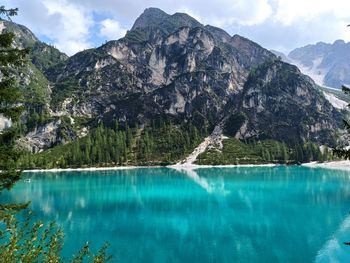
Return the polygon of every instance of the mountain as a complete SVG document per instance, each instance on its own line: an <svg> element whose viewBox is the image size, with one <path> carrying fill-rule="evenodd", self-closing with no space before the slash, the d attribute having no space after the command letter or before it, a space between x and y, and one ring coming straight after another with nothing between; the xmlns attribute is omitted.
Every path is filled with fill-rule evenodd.
<svg viewBox="0 0 350 263"><path fill-rule="evenodd" d="M45 45L52 56L47 55L53 63L35 63L38 54L33 52L32 63L50 82L49 104L50 116L60 119L44 121L45 126L36 126L29 137L40 140L40 136L46 136L40 147L44 149L60 142L64 138L72 139L83 136L103 123L105 127L114 127L115 123L123 129L134 128L137 140L146 140L146 145L151 132L159 134L160 138L169 132L166 127L183 130L182 136L193 136L197 141L196 129L202 138L213 130L223 130L226 135L243 140L275 140L291 145L309 142L320 144L334 145L337 131L341 122L341 113L328 102L312 80L301 73L298 68L282 61L274 54L248 39L238 35L231 36L223 30L209 25L203 25L187 14L177 13L170 15L157 8L148 8L141 14L124 38L108 42L100 47L83 51L68 58ZM166 133L154 132L159 121L171 126L162 126ZM135 151L135 143L129 142L130 151ZM64 137L59 131L63 125L66 129ZM186 130L191 126L192 133L187 135ZM47 130L51 132L49 136L44 135ZM182 147L180 143L173 147Z"/></svg>
<svg viewBox="0 0 350 263"><path fill-rule="evenodd" d="M14 45L19 48L28 48L30 52L29 55L29 61L26 67L24 67L17 73L19 85L23 89L25 108L25 112L22 119L25 124L23 130L28 135L24 140L24 144L29 150L37 151L43 148L52 146L58 141L63 141L59 137L56 130L49 138L44 138L46 127L42 124L47 124L53 121L57 122L51 114L50 104L51 98L51 85L46 76L45 71L52 66L67 60L68 56L52 46L40 41L28 28L10 21L0 19L0 33L15 33L15 41ZM0 115L0 127L9 124L8 120L4 119ZM34 135L34 139L29 135ZM39 130L43 132L36 132Z"/></svg>
<svg viewBox="0 0 350 263"><path fill-rule="evenodd" d="M346 43L342 40L336 40L333 44L329 44L321 42L295 49L288 54L288 58L295 64L301 68L307 73L320 85L340 89L342 84L350 84L350 60L348 59L350 54L350 43Z"/></svg>
<svg viewBox="0 0 350 263"><path fill-rule="evenodd" d="M71 57L64 63L59 64L48 71L49 80L55 84L52 95L53 107L66 111L73 116L98 116L102 119L124 121L143 124L160 115L166 118L174 119L179 122L192 119L199 114L208 124L211 129L221 120L234 112L245 108L235 103L244 99L246 89L252 89L251 74L261 73L255 69L267 63L273 76L261 76L258 80L261 86L272 86L271 81L284 81L285 89L278 89L273 94L263 93L262 96L273 96L275 102L284 101L288 104L274 103L270 105L272 111L276 111L290 103L298 111L304 112L304 122L287 114L274 119L277 131L251 131L247 134L262 132L273 138L278 134L287 134L291 132L286 123L292 124L303 132L290 135L292 140L315 140L323 143L328 140L320 136L310 127L319 126L327 130L338 125L339 115L329 104L322 95L315 92L314 83L304 77L296 68L278 60L274 54L255 43L238 35L231 37L222 30L201 24L186 14L177 13L169 15L158 9L152 8L145 10L124 38L116 41L111 41L96 49L86 50ZM257 113L268 114L261 108L251 106L249 112ZM312 94L312 102L298 97L305 94ZM318 105L319 110L309 109L310 105ZM311 120L310 116L319 116ZM267 88L264 92L271 91ZM286 114L290 108L286 108ZM330 116L325 118L320 116Z"/></svg>
<svg viewBox="0 0 350 263"><path fill-rule="evenodd" d="M0 33L10 32L14 33L16 37L15 36L16 45L22 48L28 48L31 50L30 57L32 62L36 67L42 71L44 71L55 64L65 61L69 57L52 46L40 41L29 29L22 25L17 24L10 21L0 19Z"/></svg>

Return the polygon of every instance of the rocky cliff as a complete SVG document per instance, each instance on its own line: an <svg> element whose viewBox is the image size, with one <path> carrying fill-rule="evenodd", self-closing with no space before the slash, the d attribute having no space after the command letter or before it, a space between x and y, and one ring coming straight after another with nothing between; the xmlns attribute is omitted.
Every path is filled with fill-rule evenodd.
<svg viewBox="0 0 350 263"><path fill-rule="evenodd" d="M17 74L18 80L18 85L22 88L24 96L25 111L22 118L24 125L22 129L26 136L20 140L21 144L26 148L35 152L52 146L63 141L60 131L63 129L60 124L63 123L55 117L50 108L51 94L51 90L52 86L46 77L45 71L49 68L58 63L63 62L69 57L52 46L42 42L26 27L9 21L0 19L0 33L8 33L10 32L15 34L15 41L14 46L18 48L25 48L29 49L29 60L26 66L22 68ZM5 126L11 123L7 120L0 117L0 130ZM72 139L77 136L73 136Z"/></svg>
<svg viewBox="0 0 350 263"><path fill-rule="evenodd" d="M258 67L255 71L251 73L242 92L239 106L241 111L246 115L246 122L242 127L240 133L244 137L256 136L262 138L266 137L293 144L302 142L311 141L331 145L335 143L334 133L331 132L337 125L341 115L323 96L323 94L315 88L314 83L306 76L302 75L297 67L280 61L268 62Z"/></svg>
<svg viewBox="0 0 350 263"><path fill-rule="evenodd" d="M193 123L200 129L206 128L210 131L219 123L229 126L235 126L234 133L229 135L244 139L252 137L269 138L290 143L310 141L322 144L334 144L335 132L340 126L341 116L315 88L314 82L305 76L295 67L281 61L272 53L259 45L239 35L231 36L221 29L207 25L203 25L188 15L181 13L170 15L156 8L149 8L144 11L124 38L106 43L99 48L86 50L68 58L41 43L34 45L41 49L32 59L33 64L48 80L50 84L49 102L51 116L64 116L74 123L78 120L90 120L79 127L92 128L102 121L107 125L112 125L117 121L122 125L148 125L158 118L167 119L179 124L189 122ZM53 62L42 61L38 55L49 49ZM238 119L234 116L244 116Z"/></svg>

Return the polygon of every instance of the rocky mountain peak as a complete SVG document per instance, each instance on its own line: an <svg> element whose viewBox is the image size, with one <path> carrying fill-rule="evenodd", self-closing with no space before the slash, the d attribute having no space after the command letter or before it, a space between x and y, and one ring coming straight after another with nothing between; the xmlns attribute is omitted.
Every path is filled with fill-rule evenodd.
<svg viewBox="0 0 350 263"><path fill-rule="evenodd" d="M150 31L154 31L156 29L160 29L164 34L168 34L173 32L182 27L188 27L192 28L197 27L203 27L203 25L196 20L190 16L184 13L177 13L170 15L166 13L160 9L156 8L147 8L137 19L132 27L131 31L140 30L144 32L150 33Z"/></svg>
<svg viewBox="0 0 350 263"><path fill-rule="evenodd" d="M209 25L206 25L205 28L207 30L214 36L214 38L218 39L218 40L223 42L226 43L230 41L231 37L226 31L220 28Z"/></svg>
<svg viewBox="0 0 350 263"><path fill-rule="evenodd" d="M340 46L345 45L345 41L343 40L337 39L339 40L336 40L333 44L333 45L337 45Z"/></svg>
<svg viewBox="0 0 350 263"><path fill-rule="evenodd" d="M141 14L125 37L119 40L111 41L100 47L82 51L67 59L60 60L53 65L36 63L37 67L43 71L50 82L50 107L57 116L63 114L72 119L88 119L91 126L102 121L109 126L116 122L147 126L159 117L179 124L188 123L195 123L200 130L204 125L209 131L219 123L238 126L242 138L262 135L266 138L282 140L289 127L297 127L290 135L287 142L311 140L315 142L330 143L333 132L340 122L340 117L321 95L316 92L314 83L300 73L296 68L280 62L274 54L253 41L238 35L231 36L223 30L209 25L205 26L187 14L177 13L170 15L157 8L148 8ZM230 123L231 117L243 113L246 117L245 124ZM286 117L292 107L296 114ZM302 120L313 125L309 127L299 122ZM321 130L328 136L320 136Z"/></svg>
<svg viewBox="0 0 350 263"><path fill-rule="evenodd" d="M236 34L231 38L230 44L239 51L238 55L240 63L245 67L249 69L258 65L267 60L272 59L276 59L277 57L271 52L270 51L263 48L258 44L246 38Z"/></svg>
<svg viewBox="0 0 350 263"><path fill-rule="evenodd" d="M68 57L67 55L61 52L53 46L40 41L31 30L24 26L15 23L10 21L0 19L0 33L10 32L15 34L15 42L18 47L23 48L29 48L31 51L30 55L32 63L40 70L43 71L47 70L51 66L57 63L65 61Z"/></svg>
<svg viewBox="0 0 350 263"><path fill-rule="evenodd" d="M161 21L168 18L171 15L169 15L160 9L158 8L151 7L144 10L144 12L137 18L132 27L131 30L140 29L150 26L158 24Z"/></svg>
<svg viewBox="0 0 350 263"><path fill-rule="evenodd" d="M13 22L1 19L0 20L0 33L4 33L11 32L15 34L16 36L16 44L22 47L27 47L33 45L34 43L39 41L37 37L26 27L22 25L17 24Z"/></svg>

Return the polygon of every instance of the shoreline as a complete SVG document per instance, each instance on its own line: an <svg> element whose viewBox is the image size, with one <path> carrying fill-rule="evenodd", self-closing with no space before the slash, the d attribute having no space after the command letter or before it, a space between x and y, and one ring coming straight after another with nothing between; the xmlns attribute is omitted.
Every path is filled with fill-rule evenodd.
<svg viewBox="0 0 350 263"><path fill-rule="evenodd" d="M42 169L37 169L23 170L23 173L27 173L52 172L59 172L82 171L102 171L125 170L133 169L152 168L164 168L181 169L190 170L210 168L236 168L271 167L282 166L285 164L275 164L269 163L271 164L250 164L228 165L208 165L186 164L178 164L163 166L124 166L102 167L97 167L75 168L64 168ZM316 162L304 163L299 166L311 168L319 168L341 170L350 171L350 159L345 161L336 161L320 163Z"/></svg>
<svg viewBox="0 0 350 263"><path fill-rule="evenodd" d="M343 160L341 161L334 161L321 163L313 162L301 164L301 166L307 167L310 168L318 168L329 169L346 171L350 171L350 160Z"/></svg>
<svg viewBox="0 0 350 263"><path fill-rule="evenodd" d="M271 167L280 166L280 164L252 164L230 165L206 165L186 164L174 164L176 165L158 166L124 166L102 167L97 167L75 168L63 168L41 169L35 169L23 170L23 173L46 172L58 172L81 171L105 171L137 169L148 168L161 168L184 169L191 169L214 168L233 168L256 167Z"/></svg>
<svg viewBox="0 0 350 263"><path fill-rule="evenodd" d="M32 173L37 172L35 173L44 172L60 172L79 171L99 171L118 170L124 170L141 168L145 168L145 166L116 166L114 167L96 167L76 168L62 168L42 169L36 169L24 170L21 172L26 173Z"/></svg>
<svg viewBox="0 0 350 263"><path fill-rule="evenodd" d="M166 167L170 168L179 169L194 169L213 168L236 168L255 167L270 167L281 166L281 164L275 164L269 163L271 164L247 164L229 165L206 165L188 164L178 164L166 166Z"/></svg>

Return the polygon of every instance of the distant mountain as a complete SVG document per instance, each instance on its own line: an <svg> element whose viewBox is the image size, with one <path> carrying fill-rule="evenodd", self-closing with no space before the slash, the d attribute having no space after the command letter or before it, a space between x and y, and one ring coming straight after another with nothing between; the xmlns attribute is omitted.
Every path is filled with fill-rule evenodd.
<svg viewBox="0 0 350 263"><path fill-rule="evenodd" d="M15 40L17 45L23 48L30 48L31 52L30 56L33 64L42 71L44 71L55 64L65 61L68 57L67 55L61 52L56 48L52 46L40 41L29 29L22 25L17 24L9 21L0 19L0 33L5 32L13 32L16 36Z"/></svg>
<svg viewBox="0 0 350 263"><path fill-rule="evenodd" d="M341 123L341 113L327 101L322 93L318 91L314 82L299 71L297 67L281 61L276 55L250 40L238 35L231 36L222 29L207 25L203 25L187 14L177 13L170 15L157 8L149 8L144 11L124 37L118 40L110 41L100 47L83 51L68 58L58 51L42 43L43 47L40 52L34 52L37 41L34 35L28 38L32 44L32 62L49 82L48 104L50 115L46 121L34 127L26 137L29 142L35 140L41 143L41 149L60 143L65 138L74 138L74 134L82 136L101 123L108 127L113 127L117 121L121 127L151 127L155 121L161 119L179 126L189 123L193 124L198 130L211 132L218 125L224 128L227 135L241 139L272 139L292 145L307 142L334 145L337 131ZM70 127L63 136L61 131L64 127ZM45 61L38 54L45 54Z"/></svg>
<svg viewBox="0 0 350 263"><path fill-rule="evenodd" d="M320 85L340 89L342 84L350 84L350 43L346 43L342 40L336 40L333 44L329 44L321 42L313 45L308 45L304 47L298 48L292 51L288 55L288 59L295 64L316 81Z"/></svg>

